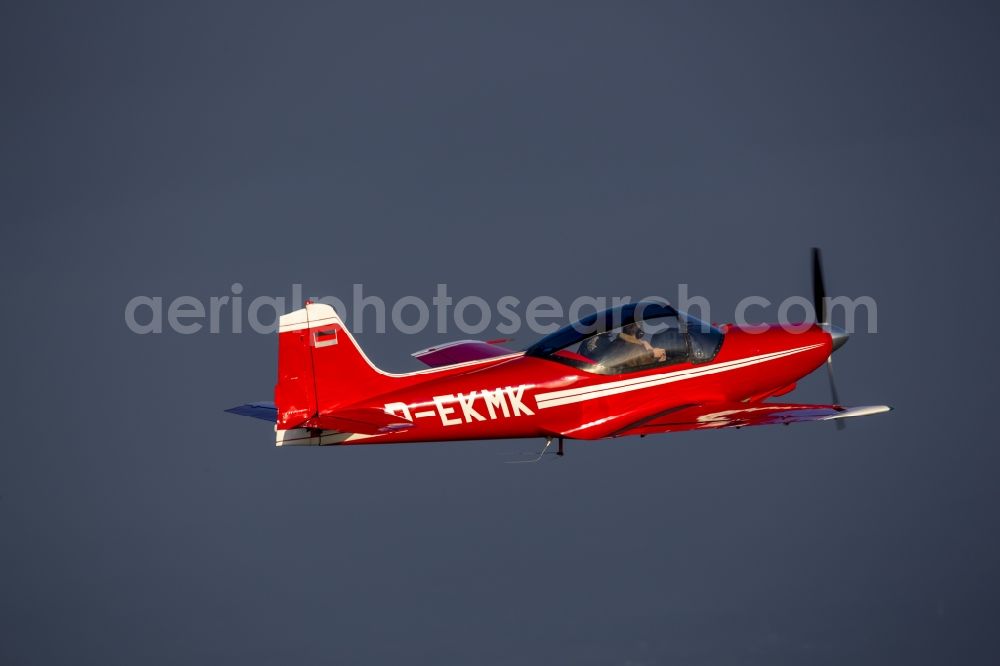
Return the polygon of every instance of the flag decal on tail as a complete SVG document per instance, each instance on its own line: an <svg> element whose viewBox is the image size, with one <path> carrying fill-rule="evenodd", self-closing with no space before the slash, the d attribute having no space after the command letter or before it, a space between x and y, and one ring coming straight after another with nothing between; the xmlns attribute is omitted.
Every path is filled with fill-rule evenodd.
<svg viewBox="0 0 1000 666"><path fill-rule="evenodd" d="M327 329L314 331L312 338L313 346L317 348L320 348L338 344L337 333L337 329L332 327Z"/></svg>

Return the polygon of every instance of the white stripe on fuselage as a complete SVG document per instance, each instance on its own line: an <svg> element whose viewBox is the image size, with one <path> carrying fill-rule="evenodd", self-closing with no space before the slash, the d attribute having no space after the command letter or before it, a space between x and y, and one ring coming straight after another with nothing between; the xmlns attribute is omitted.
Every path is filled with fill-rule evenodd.
<svg viewBox="0 0 1000 666"><path fill-rule="evenodd" d="M738 369L782 358L820 347L822 343L776 352L690 369L609 382L578 388L536 394L535 399L539 409L545 409L619 394L689 379Z"/></svg>

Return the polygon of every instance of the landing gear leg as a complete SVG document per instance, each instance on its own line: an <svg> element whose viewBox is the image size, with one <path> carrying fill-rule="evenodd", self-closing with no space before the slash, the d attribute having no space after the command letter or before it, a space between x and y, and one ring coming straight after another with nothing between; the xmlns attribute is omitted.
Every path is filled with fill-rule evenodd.
<svg viewBox="0 0 1000 666"><path fill-rule="evenodd" d="M560 456L564 456L564 442L563 437L559 437L558 442L558 446L557 455Z"/></svg>

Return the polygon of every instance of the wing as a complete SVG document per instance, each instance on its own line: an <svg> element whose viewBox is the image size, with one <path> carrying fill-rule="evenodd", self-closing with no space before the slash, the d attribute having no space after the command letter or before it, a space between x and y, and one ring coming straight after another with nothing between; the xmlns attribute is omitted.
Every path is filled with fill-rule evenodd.
<svg viewBox="0 0 1000 666"><path fill-rule="evenodd" d="M890 407L882 405L872 406L845 407L834 405L767 403L738 403L717 403L683 406L634 423L617 432L614 436L640 435L691 430L711 429L793 423L807 421L825 421L876 414L890 411Z"/></svg>
<svg viewBox="0 0 1000 666"><path fill-rule="evenodd" d="M411 354L416 358L430 367L439 367L477 360L481 360L509 355L517 352L499 344L510 340L502 339L491 341L461 340L421 350Z"/></svg>

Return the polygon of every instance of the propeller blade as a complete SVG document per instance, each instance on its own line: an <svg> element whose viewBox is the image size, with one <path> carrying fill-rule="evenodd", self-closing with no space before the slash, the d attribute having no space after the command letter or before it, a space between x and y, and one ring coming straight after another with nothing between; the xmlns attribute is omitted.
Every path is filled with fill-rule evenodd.
<svg viewBox="0 0 1000 666"><path fill-rule="evenodd" d="M828 323L827 312L826 293L822 270L820 249L817 247L812 247L812 269L813 303L817 323Z"/></svg>
<svg viewBox="0 0 1000 666"><path fill-rule="evenodd" d="M816 321L823 325L829 324L827 308L826 293L822 268L821 253L819 247L812 247L812 277L813 299ZM839 395L836 386L833 370L832 355L827 358L827 369L832 401L834 405L840 405ZM832 326L831 334L835 339L835 348L841 346L846 340L846 334ZM837 430L843 430L846 426L842 419L835 419Z"/></svg>
<svg viewBox="0 0 1000 666"><path fill-rule="evenodd" d="M833 404L840 405L839 397L835 382L832 364L832 354L827 361L827 366L828 376ZM846 426L842 419L835 419L837 430L843 430Z"/></svg>

